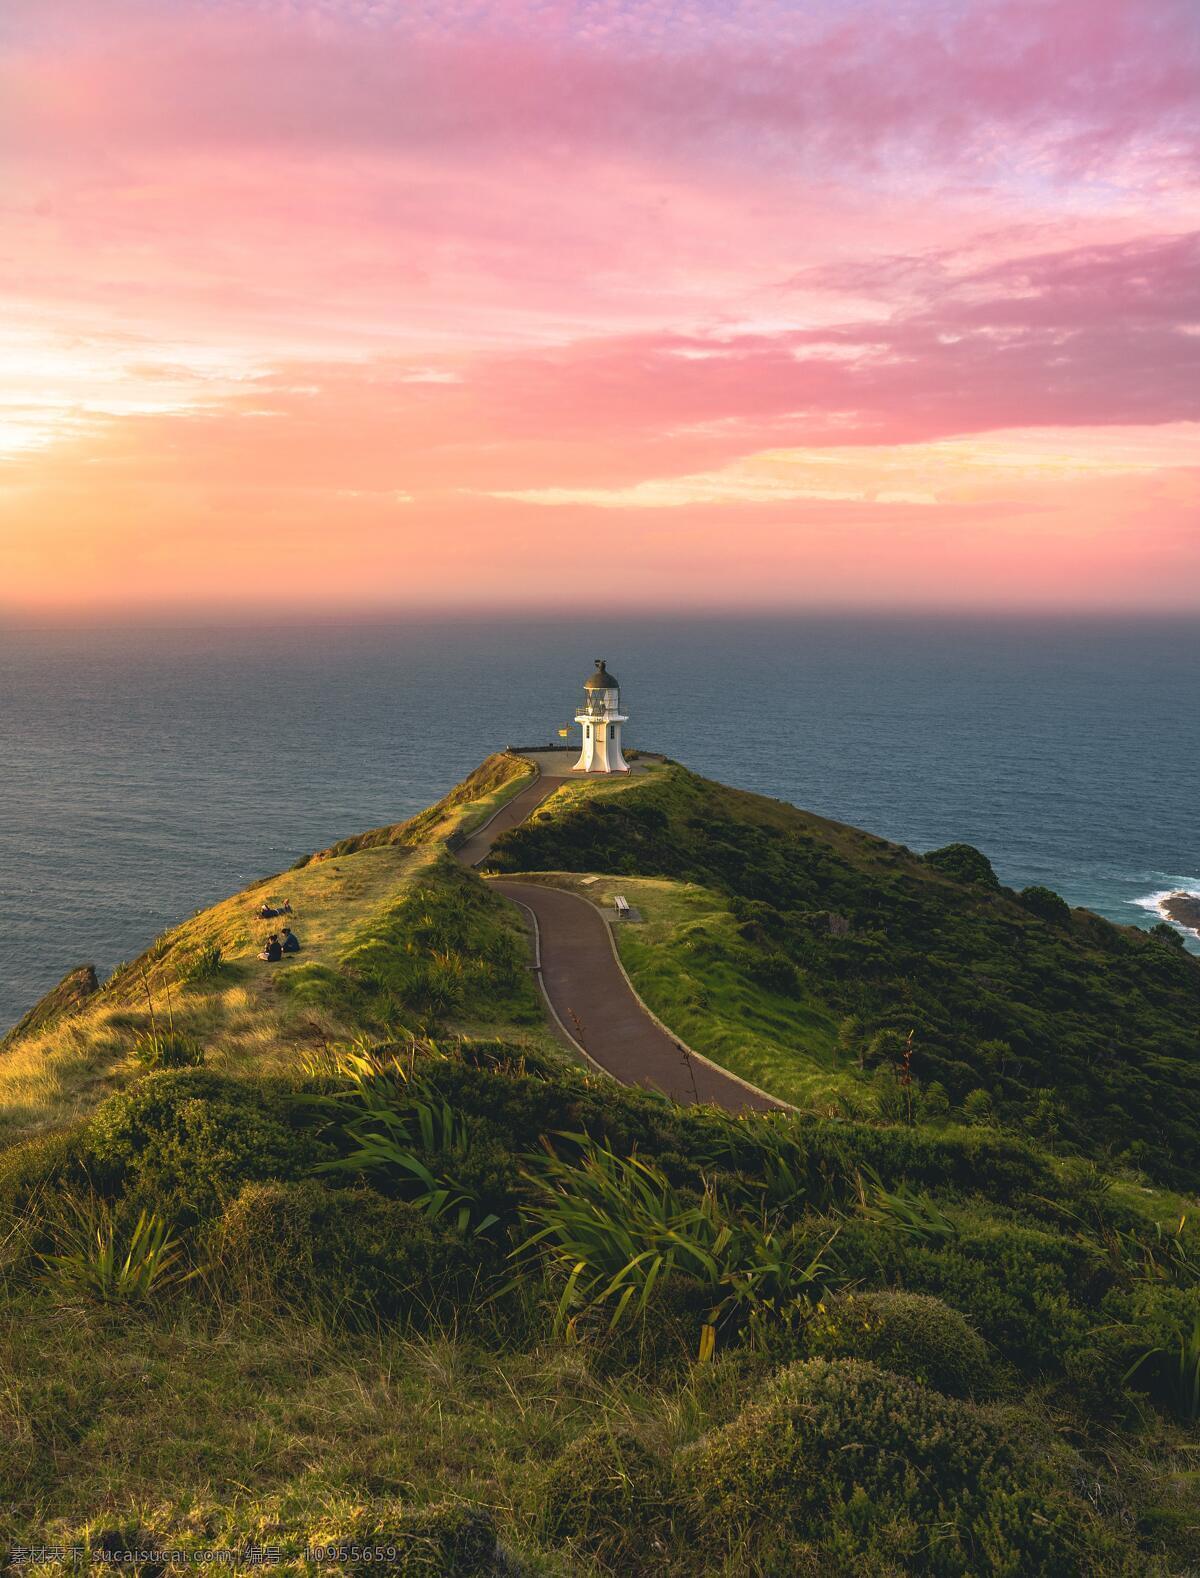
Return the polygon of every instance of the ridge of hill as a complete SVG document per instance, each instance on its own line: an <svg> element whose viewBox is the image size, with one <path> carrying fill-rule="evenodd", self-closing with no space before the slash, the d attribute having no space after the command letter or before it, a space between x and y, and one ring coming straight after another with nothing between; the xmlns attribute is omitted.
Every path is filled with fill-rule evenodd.
<svg viewBox="0 0 1200 1578"><path fill-rule="evenodd" d="M158 1029L206 1047L208 1062L237 1073L288 1069L308 1051L365 1034L453 1029L503 1030L515 1041L547 1049L556 1045L542 1023L535 990L523 968L525 937L519 918L455 863L447 851L530 777L529 764L497 754L417 817L339 842L166 930L138 957L117 967L97 991L66 1001L70 976L15 1026L0 1049L0 1141L71 1120L144 1070L138 1049ZM277 906L287 899L303 951L268 971L256 958L265 937L279 923L257 918L260 905Z"/></svg>
<svg viewBox="0 0 1200 1578"><path fill-rule="evenodd" d="M1141 1063L1161 1094L1192 989L1192 961L1037 893L1007 894L977 852L958 845L928 857L665 765L630 781L567 783L494 847L493 864L601 901L628 892L645 918L618 931L623 961L652 1008L718 1062L749 1058L796 1082L803 1111L734 1115L622 1086L572 1061L544 1028L520 919L450 850L529 780L522 761L494 757L428 813L342 842L176 926L83 1002L52 1003L0 1057L0 1547L81 1547L92 1561L126 1550L274 1550L281 1575L385 1566L404 1575L683 1578L848 1573L872 1578L1187 1578L1200 1537L1200 1245L1193 1201L1162 1185L1189 1173L1190 1086L1154 1134L1120 1145L1104 1126L1117 1094L1079 1049L1105 1015L1105 990L1138 987L1149 1008ZM289 899L305 951L275 968L257 960L260 903ZM1053 1125L1023 1077L1033 1057L1079 1105L1075 1119ZM990 976L978 1022L954 977L963 969ZM1066 1050L1043 1047L1043 1019L1063 1023ZM58 1571L54 1556L32 1557L23 1571Z"/></svg>

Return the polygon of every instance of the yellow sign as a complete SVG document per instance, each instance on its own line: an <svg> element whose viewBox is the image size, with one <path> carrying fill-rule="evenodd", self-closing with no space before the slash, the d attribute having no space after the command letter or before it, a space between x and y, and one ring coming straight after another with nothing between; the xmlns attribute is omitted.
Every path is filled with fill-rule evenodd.
<svg viewBox="0 0 1200 1578"><path fill-rule="evenodd" d="M558 733L561 738L567 738L569 734L569 729L565 728L559 728Z"/></svg>

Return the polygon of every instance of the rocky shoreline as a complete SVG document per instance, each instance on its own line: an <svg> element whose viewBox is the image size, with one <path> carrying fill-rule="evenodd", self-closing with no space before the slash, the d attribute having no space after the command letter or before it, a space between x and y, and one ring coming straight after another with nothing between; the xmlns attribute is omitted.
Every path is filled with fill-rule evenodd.
<svg viewBox="0 0 1200 1578"><path fill-rule="evenodd" d="M1167 918L1177 924L1200 934L1200 895L1184 891L1180 891L1167 896L1159 901L1159 908Z"/></svg>

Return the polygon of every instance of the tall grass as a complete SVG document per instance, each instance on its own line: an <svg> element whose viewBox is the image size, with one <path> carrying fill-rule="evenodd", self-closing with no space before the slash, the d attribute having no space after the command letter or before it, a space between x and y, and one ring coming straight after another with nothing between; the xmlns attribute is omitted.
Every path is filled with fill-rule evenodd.
<svg viewBox="0 0 1200 1578"><path fill-rule="evenodd" d="M477 1236L487 1233L500 1219L484 1209L478 1193L458 1176L473 1151L473 1131L464 1117L433 1096L415 1068L418 1044L413 1042L407 1062L395 1057L385 1061L359 1043L332 1055L333 1070L348 1081L348 1090L319 1100L337 1114L342 1134L351 1146L346 1154L321 1165L318 1171L386 1175L403 1197L432 1217L451 1219L458 1230Z"/></svg>
<svg viewBox="0 0 1200 1578"><path fill-rule="evenodd" d="M1151 1347L1129 1368L1124 1377L1127 1381L1140 1372L1150 1370L1153 1382L1178 1418L1191 1425L1200 1420L1200 1314L1188 1325L1180 1325L1170 1341Z"/></svg>
<svg viewBox="0 0 1200 1578"><path fill-rule="evenodd" d="M858 1214L868 1222L926 1244L936 1244L951 1241L959 1235L958 1225L931 1200L902 1182L890 1191L870 1168L863 1166L856 1176L858 1199Z"/></svg>

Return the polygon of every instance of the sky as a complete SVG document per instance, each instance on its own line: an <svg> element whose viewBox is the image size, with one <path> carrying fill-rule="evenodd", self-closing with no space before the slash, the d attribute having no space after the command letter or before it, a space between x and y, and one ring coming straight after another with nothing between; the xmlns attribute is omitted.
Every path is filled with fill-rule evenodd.
<svg viewBox="0 0 1200 1578"><path fill-rule="evenodd" d="M812 608L1200 612L1200 8L1191 0L105 0L5 0L0 13L0 613L21 618L291 610Z"/></svg>

